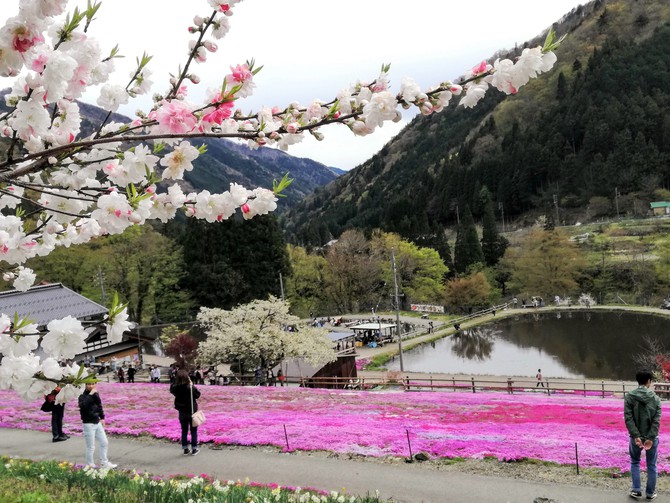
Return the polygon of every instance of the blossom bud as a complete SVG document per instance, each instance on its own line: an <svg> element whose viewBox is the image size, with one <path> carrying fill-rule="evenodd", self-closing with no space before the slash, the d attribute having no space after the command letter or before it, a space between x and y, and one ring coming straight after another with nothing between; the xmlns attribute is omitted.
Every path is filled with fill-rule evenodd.
<svg viewBox="0 0 670 503"><path fill-rule="evenodd" d="M433 107L431 103L429 102L423 102L420 107L420 111L422 115L431 115L433 111ZM394 122L398 122L395 119Z"/></svg>
<svg viewBox="0 0 670 503"><path fill-rule="evenodd" d="M251 210L248 204L246 203L241 206L241 208L242 212L246 214L250 212Z"/></svg>
<svg viewBox="0 0 670 503"><path fill-rule="evenodd" d="M199 84L200 82L200 77L194 74L189 74L187 77L191 82L195 84Z"/></svg>
<svg viewBox="0 0 670 503"><path fill-rule="evenodd" d="M3 280L6 282L12 281L15 277L14 273L10 272L5 272L3 275Z"/></svg>
<svg viewBox="0 0 670 503"><path fill-rule="evenodd" d="M211 41L207 40L203 42L204 47L209 51L211 52L215 52L219 49L218 48L217 44Z"/></svg>
<svg viewBox="0 0 670 503"><path fill-rule="evenodd" d="M174 86L175 85L176 85L178 81L176 77L171 77L169 80L170 84Z"/></svg>
<svg viewBox="0 0 670 503"><path fill-rule="evenodd" d="M267 140L263 137L260 137L255 140L255 141L257 145L262 146L266 145L267 144Z"/></svg>
<svg viewBox="0 0 670 503"><path fill-rule="evenodd" d="M58 162L56 157L52 156L49 156L48 160L49 164L54 165Z"/></svg>
<svg viewBox="0 0 670 503"><path fill-rule="evenodd" d="M2 129L2 135L6 137L11 137L13 133L13 129L8 126L4 126Z"/></svg>
<svg viewBox="0 0 670 503"><path fill-rule="evenodd" d="M204 22L204 18L198 15L196 15L193 19L193 23L198 27L202 26L202 25Z"/></svg>
<svg viewBox="0 0 670 503"><path fill-rule="evenodd" d="M200 30L196 27L191 26L188 28L188 32L192 34L195 33Z"/></svg>
<svg viewBox="0 0 670 503"><path fill-rule="evenodd" d="M321 141L324 139L324 135L320 132L319 131L311 130L311 133L317 141Z"/></svg>
<svg viewBox="0 0 670 503"><path fill-rule="evenodd" d="M141 223L143 219L142 218L137 212L132 212L129 216L129 221L135 224L137 224Z"/></svg>
<svg viewBox="0 0 670 503"><path fill-rule="evenodd" d="M462 91L462 86L455 84L454 84L450 86L449 91L450 91L455 95L460 95Z"/></svg>
<svg viewBox="0 0 670 503"><path fill-rule="evenodd" d="M292 122L286 125L286 131L291 134L295 134L298 130L299 128L299 124L296 122Z"/></svg>

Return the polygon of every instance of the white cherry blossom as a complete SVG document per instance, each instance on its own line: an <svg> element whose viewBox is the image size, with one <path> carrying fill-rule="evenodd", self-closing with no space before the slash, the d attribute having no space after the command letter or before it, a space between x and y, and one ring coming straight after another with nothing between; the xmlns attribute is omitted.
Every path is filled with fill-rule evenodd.
<svg viewBox="0 0 670 503"><path fill-rule="evenodd" d="M49 354L55 358L60 359L69 359L82 352L85 346L85 342L87 335L80 321L69 315L63 319L50 321L47 327L47 332L42 341L42 348Z"/></svg>

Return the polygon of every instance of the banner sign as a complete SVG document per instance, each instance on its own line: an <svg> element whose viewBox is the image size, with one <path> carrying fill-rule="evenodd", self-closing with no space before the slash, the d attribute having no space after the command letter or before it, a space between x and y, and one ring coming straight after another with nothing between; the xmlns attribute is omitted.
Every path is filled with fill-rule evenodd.
<svg viewBox="0 0 670 503"><path fill-rule="evenodd" d="M411 311L421 312L444 313L444 306L433 305L411 304Z"/></svg>

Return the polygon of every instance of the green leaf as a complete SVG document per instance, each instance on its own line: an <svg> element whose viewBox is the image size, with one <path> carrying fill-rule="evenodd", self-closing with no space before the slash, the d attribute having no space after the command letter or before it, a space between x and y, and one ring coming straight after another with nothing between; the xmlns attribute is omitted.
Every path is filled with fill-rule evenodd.
<svg viewBox="0 0 670 503"><path fill-rule="evenodd" d="M283 177L281 181L277 183L277 179L273 180L273 192L276 196L281 197L286 197L282 192L295 180L289 177L288 171Z"/></svg>
<svg viewBox="0 0 670 503"><path fill-rule="evenodd" d="M567 35L565 34L557 40L555 39L556 35L552 27L546 36L542 51L544 53L548 52L553 51L558 48Z"/></svg>

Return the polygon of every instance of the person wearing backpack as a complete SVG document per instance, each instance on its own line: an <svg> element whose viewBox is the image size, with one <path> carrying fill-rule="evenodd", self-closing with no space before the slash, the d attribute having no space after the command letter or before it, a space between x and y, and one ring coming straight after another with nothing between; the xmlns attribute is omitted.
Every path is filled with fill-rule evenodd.
<svg viewBox="0 0 670 503"><path fill-rule="evenodd" d="M647 370L637 371L636 377L639 387L625 395L624 406L624 416L626 427L630 435L629 448L631 463L631 469L632 487L630 496L636 499L642 499L642 490L640 474L640 468L641 452L645 451L647 468L646 495L647 501L657 498L656 487L657 474L658 438L662 408L660 400L652 388L653 374Z"/></svg>

